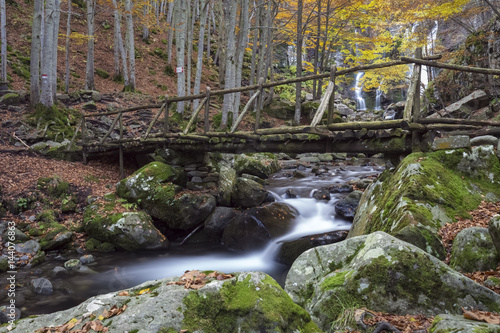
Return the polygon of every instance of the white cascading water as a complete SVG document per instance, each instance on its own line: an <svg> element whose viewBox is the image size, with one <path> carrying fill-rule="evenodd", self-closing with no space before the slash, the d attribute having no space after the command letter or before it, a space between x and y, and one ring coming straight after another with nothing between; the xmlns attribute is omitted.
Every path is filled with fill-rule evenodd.
<svg viewBox="0 0 500 333"><path fill-rule="evenodd" d="M439 26L438 21L435 21L435 24L427 38L427 44L425 48L426 52L427 51L425 55L429 56L433 54L432 50L433 51L437 37L437 33ZM421 82L426 89L429 83L429 78L435 76L433 75L429 75L429 70L433 73L434 67L422 66Z"/></svg>
<svg viewBox="0 0 500 333"><path fill-rule="evenodd" d="M355 77L354 89L355 91L355 96L357 104L357 110L366 110L366 104L364 99L362 95L362 85L360 85L360 81L362 77L364 74L364 72L358 72Z"/></svg>
<svg viewBox="0 0 500 333"><path fill-rule="evenodd" d="M381 110L381 101L382 91L379 86L376 91L375 108L373 109L377 110Z"/></svg>

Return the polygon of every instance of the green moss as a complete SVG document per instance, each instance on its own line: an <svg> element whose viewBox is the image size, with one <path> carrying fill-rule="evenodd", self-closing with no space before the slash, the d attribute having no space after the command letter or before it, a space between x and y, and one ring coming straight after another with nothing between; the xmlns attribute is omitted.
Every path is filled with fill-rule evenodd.
<svg viewBox="0 0 500 333"><path fill-rule="evenodd" d="M345 271L343 272L339 272L337 273L333 276L327 278L322 282L321 287L323 291L332 289L338 287L342 286L345 282L346 280L346 275L350 273L349 271Z"/></svg>
<svg viewBox="0 0 500 333"><path fill-rule="evenodd" d="M68 196L70 193L70 184L58 176L54 176L52 177L40 178L37 182L37 188L43 192L54 198L59 198Z"/></svg>
<svg viewBox="0 0 500 333"><path fill-rule="evenodd" d="M206 333L215 332L234 332L238 327L243 331L286 331L301 330L301 332L319 332L317 326L311 323L309 314L299 306L293 303L277 283L268 276L261 283L255 284L250 283L250 275L245 280L241 281L234 279L225 282L219 292L209 292L202 295L197 292L192 292L183 300L186 307L185 313L190 314L184 316L183 327L191 331L202 329Z"/></svg>
<svg viewBox="0 0 500 333"><path fill-rule="evenodd" d="M102 69L98 68L95 69L97 75L104 79L108 79L110 76L110 74L106 71Z"/></svg>
<svg viewBox="0 0 500 333"><path fill-rule="evenodd" d="M27 116L27 122L33 126L44 129L45 138L55 141L61 142L65 139L69 140L73 137L76 123L80 120L81 116L80 112L76 110L59 107L55 105L51 107L46 107L41 104L37 104L35 107L35 111Z"/></svg>

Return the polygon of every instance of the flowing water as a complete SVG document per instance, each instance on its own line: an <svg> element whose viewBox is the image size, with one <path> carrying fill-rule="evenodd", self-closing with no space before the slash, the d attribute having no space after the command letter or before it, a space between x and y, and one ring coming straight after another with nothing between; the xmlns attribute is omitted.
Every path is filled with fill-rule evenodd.
<svg viewBox="0 0 500 333"><path fill-rule="evenodd" d="M292 232L283 237L273 240L264 250L248 253L238 253L230 252L218 245L210 244L187 244L180 246L173 243L169 250L161 253L130 253L120 252L109 254L95 253L97 263L88 267L97 273L76 273L62 278L50 276L54 266L62 266L64 258L59 262L54 258L30 270L26 269L18 273L19 277L25 275L28 281L30 277L47 277L54 285L55 293L49 296L36 295L23 288L24 292L18 292L18 306L23 310L23 317L33 314L49 313L76 305L92 296L128 288L149 280L181 275L187 270L216 270L228 273L242 271L263 271L274 277L279 283L283 284L288 267L278 263L274 259L282 241L296 239L302 236L337 230L348 230L352 223L335 216L334 205L344 194L333 194L330 201L318 201L312 198L313 191L323 187L344 184L351 180L379 174L384 168L371 162L361 166L328 166L328 171L318 176L314 175L310 168L305 170L307 177L302 179L291 179L289 170L284 170L272 176L267 189L275 196L276 200L286 202L298 210L299 216L295 221L295 226ZM293 189L298 197L293 199L285 199L287 189Z"/></svg>
<svg viewBox="0 0 500 333"><path fill-rule="evenodd" d="M355 77L354 89L355 91L355 96L357 104L357 110L366 110L366 105L364 97L363 99L362 88L363 90L362 85L360 82L361 79L364 74L364 72L358 72Z"/></svg>

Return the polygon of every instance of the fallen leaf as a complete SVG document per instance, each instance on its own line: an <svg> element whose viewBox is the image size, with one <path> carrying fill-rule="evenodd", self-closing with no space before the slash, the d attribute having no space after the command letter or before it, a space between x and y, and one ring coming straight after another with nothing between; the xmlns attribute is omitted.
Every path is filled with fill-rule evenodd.
<svg viewBox="0 0 500 333"><path fill-rule="evenodd" d="M463 314L464 318L472 320L484 322L492 324L500 325L500 315L499 313L495 313L484 311L480 311L476 310L468 311L463 308L461 309L465 312Z"/></svg>

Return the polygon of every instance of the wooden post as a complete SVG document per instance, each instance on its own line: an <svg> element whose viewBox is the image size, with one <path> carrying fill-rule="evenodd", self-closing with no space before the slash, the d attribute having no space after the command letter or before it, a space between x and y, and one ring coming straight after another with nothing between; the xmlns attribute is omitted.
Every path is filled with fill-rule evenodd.
<svg viewBox="0 0 500 333"><path fill-rule="evenodd" d="M169 130L169 110L168 95L165 95L165 108L164 125L164 132L165 136L168 132Z"/></svg>
<svg viewBox="0 0 500 333"><path fill-rule="evenodd" d="M205 134L210 131L209 116L210 100L211 88L207 86L206 89L206 101L205 105L204 124L204 132Z"/></svg>
<svg viewBox="0 0 500 333"><path fill-rule="evenodd" d="M416 63L415 62L414 69L416 72L415 85L414 100L413 104L411 121L414 122L418 121L420 117L420 112L421 102L420 98L421 76L421 65ZM421 134L417 131L413 130L412 133L412 152L421 151L420 143L420 139ZM422 59L422 48L420 47L416 49L415 56L418 59Z"/></svg>
<svg viewBox="0 0 500 333"><path fill-rule="evenodd" d="M332 94L330 97L328 107L328 116L327 125L330 125L333 121L334 108L335 94L335 78L337 69L335 65L334 64L331 68L330 73L330 81L331 81L333 85L333 89Z"/></svg>
<svg viewBox="0 0 500 333"><path fill-rule="evenodd" d="M123 148L123 144L121 143L123 139L123 113L120 113L119 116L119 130L120 136L119 153L119 157L120 175L120 179L124 179L124 167Z"/></svg>
<svg viewBox="0 0 500 333"><path fill-rule="evenodd" d="M264 90L263 86L264 82L264 78L262 77L260 78L259 79L259 95L257 104L256 115L255 131L259 129L260 117L263 101L263 90Z"/></svg>
<svg viewBox="0 0 500 333"><path fill-rule="evenodd" d="M87 160L86 147L85 148L87 141L87 129L86 125L85 116L83 116L82 119L82 149L83 163L86 164L87 164Z"/></svg>

